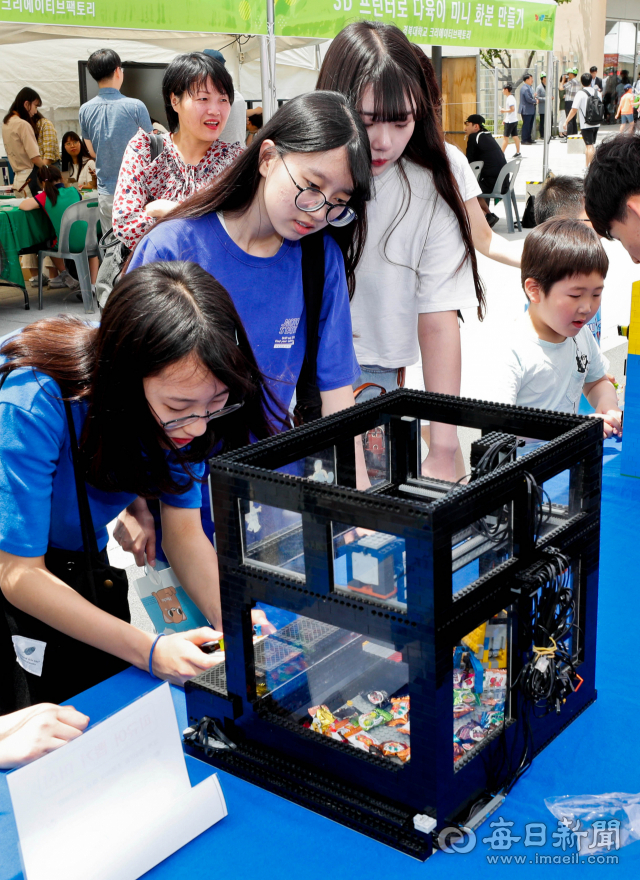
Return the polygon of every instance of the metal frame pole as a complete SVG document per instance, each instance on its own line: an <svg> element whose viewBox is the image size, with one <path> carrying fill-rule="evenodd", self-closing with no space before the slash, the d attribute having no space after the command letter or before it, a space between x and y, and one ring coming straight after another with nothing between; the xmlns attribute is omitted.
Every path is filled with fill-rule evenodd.
<svg viewBox="0 0 640 880"><path fill-rule="evenodd" d="M498 83L498 71L497 66L494 70L494 136L499 134L498 117L499 119L499 106Z"/></svg>
<svg viewBox="0 0 640 880"><path fill-rule="evenodd" d="M549 170L549 151L552 126L552 113L554 105L555 93L555 80L553 76L553 53L548 50L546 59L547 63L547 73L545 91L546 91L545 108L544 142L543 147L543 170L542 179L546 180Z"/></svg>
<svg viewBox="0 0 640 880"><path fill-rule="evenodd" d="M261 77L263 112L263 122L267 122L277 109L276 76L276 51L274 27L275 17L274 0L267 0L267 35L261 35L260 40Z"/></svg>

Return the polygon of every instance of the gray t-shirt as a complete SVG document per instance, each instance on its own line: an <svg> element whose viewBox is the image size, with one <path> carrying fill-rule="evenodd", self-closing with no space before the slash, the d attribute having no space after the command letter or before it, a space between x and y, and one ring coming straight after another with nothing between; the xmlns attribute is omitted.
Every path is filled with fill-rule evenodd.
<svg viewBox="0 0 640 880"><path fill-rule="evenodd" d="M246 138L246 113L247 105L241 93L234 89L234 102L231 108L227 122L219 138L220 141L231 144L237 142L244 146Z"/></svg>
<svg viewBox="0 0 640 880"><path fill-rule="evenodd" d="M82 138L91 141L96 157L96 168L99 193L113 195L115 191L120 167L127 145L140 127L147 132L151 132L152 126L148 111L142 101L122 95L116 88L101 88L97 96L81 106L79 113Z"/></svg>
<svg viewBox="0 0 640 880"><path fill-rule="evenodd" d="M559 343L552 343L538 338L527 311L508 330L500 344L487 353L487 358L476 366L483 378L485 400L560 412L577 413L584 384L599 380L605 375L607 366L588 326L584 326L576 336Z"/></svg>

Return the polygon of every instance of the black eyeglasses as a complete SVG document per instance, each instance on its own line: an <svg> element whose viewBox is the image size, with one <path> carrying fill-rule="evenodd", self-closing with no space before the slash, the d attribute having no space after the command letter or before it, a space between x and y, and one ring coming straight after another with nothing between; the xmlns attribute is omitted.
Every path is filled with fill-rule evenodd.
<svg viewBox="0 0 640 880"><path fill-rule="evenodd" d="M283 164L295 186L299 191L295 199L295 205L301 210L308 213L316 212L326 205L327 209L326 218L328 224L337 227L344 227L356 219L356 213L350 206L330 203L321 191L314 187L303 188L298 185L292 176L282 157Z"/></svg>
<svg viewBox="0 0 640 880"><path fill-rule="evenodd" d="M209 421L219 418L236 411L244 405L244 401L226 406L213 412L207 412L203 415L194 414L165 422L163 422L153 408L150 403L148 405L158 420L159 424L165 431L170 432L191 424L202 419Z"/></svg>

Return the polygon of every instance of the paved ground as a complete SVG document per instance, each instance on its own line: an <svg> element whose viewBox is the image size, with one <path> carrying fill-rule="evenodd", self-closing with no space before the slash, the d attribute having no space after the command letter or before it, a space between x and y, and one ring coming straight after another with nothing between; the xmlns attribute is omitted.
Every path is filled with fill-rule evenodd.
<svg viewBox="0 0 640 880"><path fill-rule="evenodd" d="M525 301L521 286L519 270L502 265L478 255L479 268L485 284L488 307L485 322L479 323L473 309L464 312L465 323L462 328L463 374L462 391L467 397L483 398L482 387L478 387L476 365L491 345L509 331L509 325L523 310ZM616 335L616 324L628 324L632 281L640 280L640 266L634 265L619 243L604 242L611 263L603 298L603 349L610 361L613 375L622 378L627 344ZM22 292L13 288L0 285L0 336L41 318L55 315L61 312L84 316L83 308L71 291L45 291L44 311L37 311L37 291L30 294L31 310L25 312ZM534 146L521 148L524 159L515 185L521 215L524 209L527 181L542 180L543 147L541 142ZM568 153L567 143L554 139L550 145L550 168L556 174L584 175L585 168L584 155ZM125 554L111 538L108 548L112 563L126 569L131 583L144 572L135 565L131 554ZM129 596L134 624L151 632L152 626L133 587ZM493 230L508 239L524 238L528 230L508 235L504 209L500 206L493 209L501 218ZM460 431L463 450L468 450L473 434L468 431ZM600 132L600 139L617 131L617 126ZM516 149L511 145L507 151L507 159ZM98 313L87 318L99 320ZM413 370L414 386L417 377Z"/></svg>

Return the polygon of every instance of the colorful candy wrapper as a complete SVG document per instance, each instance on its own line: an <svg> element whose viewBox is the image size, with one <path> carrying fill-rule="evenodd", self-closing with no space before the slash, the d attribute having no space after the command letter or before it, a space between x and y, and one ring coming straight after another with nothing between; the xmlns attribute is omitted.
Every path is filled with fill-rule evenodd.
<svg viewBox="0 0 640 880"><path fill-rule="evenodd" d="M308 713L313 714L313 719L311 725L311 729L319 733L325 734L330 725L336 720L335 718L328 708L324 705L314 707L315 712L311 708Z"/></svg>
<svg viewBox="0 0 640 880"><path fill-rule="evenodd" d="M408 696L407 697L395 698L391 698L391 707L390 711L394 719L390 722L390 726L396 726L404 724L408 721L410 706L410 700Z"/></svg>
<svg viewBox="0 0 640 880"><path fill-rule="evenodd" d="M357 724L353 724L350 720L344 719L340 720L336 720L327 727L326 734L335 739L342 742L362 730Z"/></svg>
<svg viewBox="0 0 640 880"><path fill-rule="evenodd" d="M496 711L492 711L490 712L483 712L480 721L482 727L486 729L495 727L504 723L504 712Z"/></svg>
<svg viewBox="0 0 640 880"><path fill-rule="evenodd" d="M374 745L374 741L364 733L360 733L355 735L349 740L351 744L367 752L368 752L371 746Z"/></svg>
<svg viewBox="0 0 640 880"><path fill-rule="evenodd" d="M378 709L369 713L360 715L358 719L359 726L366 731L385 723L385 719Z"/></svg>
<svg viewBox="0 0 640 880"><path fill-rule="evenodd" d="M507 673L506 669L486 669L484 672L484 688L485 690L493 688L506 688L507 684Z"/></svg>

